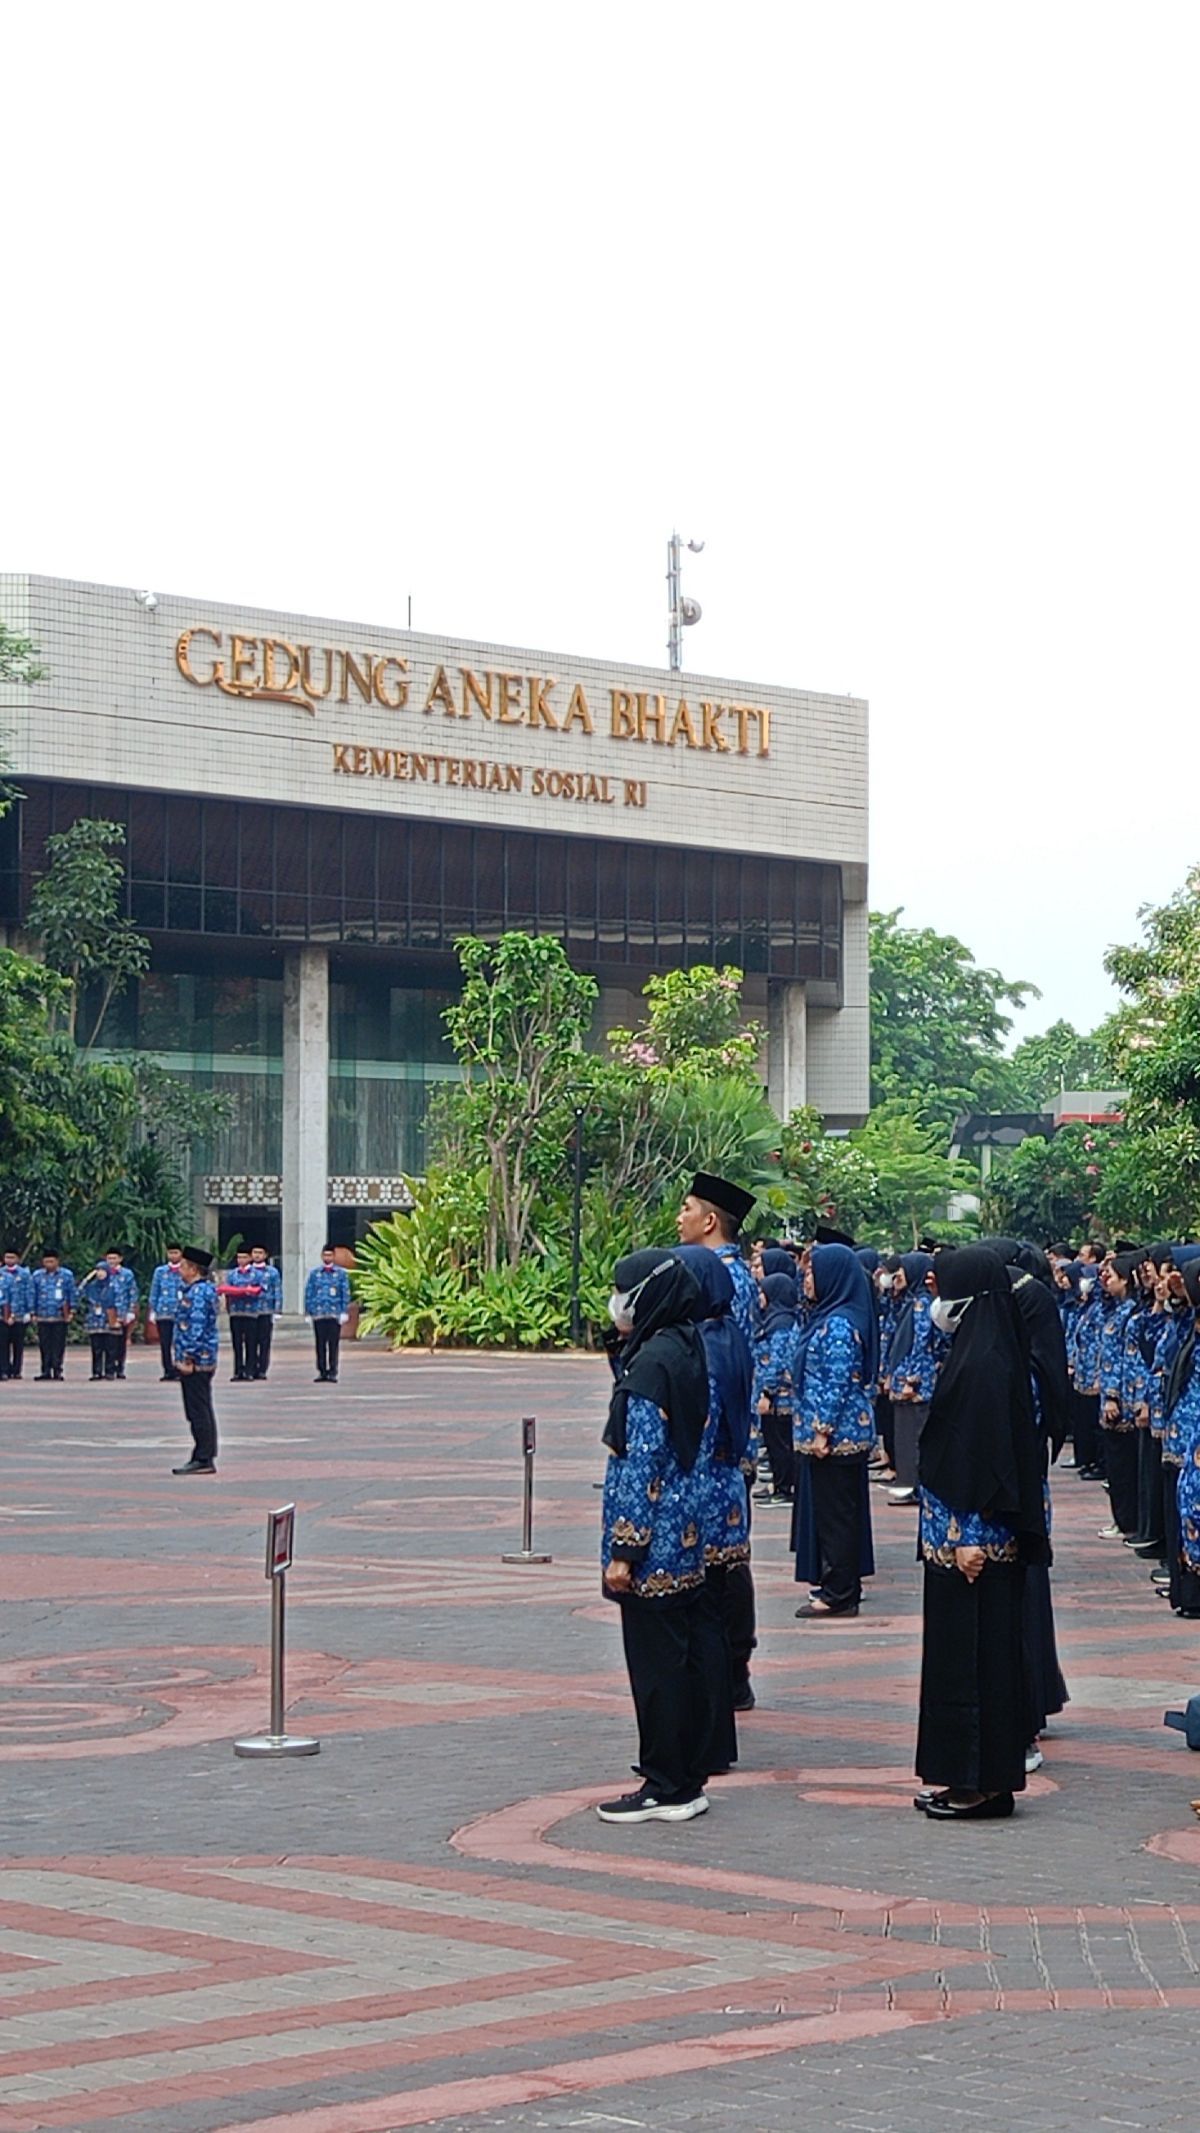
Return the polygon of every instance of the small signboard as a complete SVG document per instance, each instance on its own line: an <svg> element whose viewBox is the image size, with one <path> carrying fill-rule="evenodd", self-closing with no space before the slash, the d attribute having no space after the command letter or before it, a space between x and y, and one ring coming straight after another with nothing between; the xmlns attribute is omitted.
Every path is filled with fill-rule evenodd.
<svg viewBox="0 0 1200 2133"><path fill-rule="evenodd" d="M525 1417L522 1421L522 1443L523 1453L526 1458L530 1458L534 1456L536 1449L536 1417Z"/></svg>
<svg viewBox="0 0 1200 2133"><path fill-rule="evenodd" d="M269 1580L280 1575L292 1567L295 1520L295 1507L294 1502L268 1514L267 1529L266 1576Z"/></svg>

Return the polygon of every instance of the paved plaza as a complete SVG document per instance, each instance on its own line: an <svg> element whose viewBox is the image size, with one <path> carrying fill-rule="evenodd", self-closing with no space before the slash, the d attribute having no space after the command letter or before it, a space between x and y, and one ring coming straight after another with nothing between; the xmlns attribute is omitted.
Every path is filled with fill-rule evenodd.
<svg viewBox="0 0 1200 2133"><path fill-rule="evenodd" d="M1200 1683L1200 1638L1152 1595L1145 1567L1099 1536L1105 1499L1066 1475L1055 1491L1059 1629L1072 1699L1013 1823L946 1828L911 1811L920 1593L911 1513L878 1509L879 1572L857 1622L799 1625L783 1513L761 1509L754 1534L761 1618L756 1711L741 1722L741 1768L711 1786L712 1812L687 1826L606 1827L590 1807L625 1784L635 1745L615 1610L600 1598L596 1543L607 1371L600 1361L388 1355L373 1344L348 1350L338 1388L314 1386L310 1347L284 1337L267 1385L217 1384L223 1450L217 1479L174 1480L169 1468L187 1450L177 1389L158 1383L156 1354L139 1348L127 1384L88 1385L84 1350L70 1350L66 1384L0 1384L0 1762L0 2133L118 2128L125 2133L387 2133L393 2128L735 2128L750 2132L1192 2127L1200 1992L1200 1764L1160 1719ZM290 1723L321 1738L318 1758L266 1765L234 1759L232 1741L268 1718L266 1511L295 1498L298 1557L289 1592ZM503 1566L501 1552L519 1545L521 1416L538 1416L536 1544L554 1554L548 1566Z"/></svg>

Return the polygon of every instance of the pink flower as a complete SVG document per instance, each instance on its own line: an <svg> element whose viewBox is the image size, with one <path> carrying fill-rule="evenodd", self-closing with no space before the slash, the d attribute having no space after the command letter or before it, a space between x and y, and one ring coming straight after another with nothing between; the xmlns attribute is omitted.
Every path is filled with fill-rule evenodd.
<svg viewBox="0 0 1200 2133"><path fill-rule="evenodd" d="M1098 1165L1090 1164L1085 1169L1085 1175L1092 1176L1097 1176L1100 1174Z"/></svg>

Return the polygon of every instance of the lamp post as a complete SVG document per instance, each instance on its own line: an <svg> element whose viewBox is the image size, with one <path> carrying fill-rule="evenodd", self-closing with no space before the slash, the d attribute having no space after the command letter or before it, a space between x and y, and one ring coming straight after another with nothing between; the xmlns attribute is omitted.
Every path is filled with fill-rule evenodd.
<svg viewBox="0 0 1200 2133"><path fill-rule="evenodd" d="M583 1164L583 1122L585 1114L584 1106L576 1100L573 1106L574 1127L573 1158L571 1310L571 1341L576 1348L581 1345L582 1333L581 1302L580 1297Z"/></svg>
<svg viewBox="0 0 1200 2133"><path fill-rule="evenodd" d="M669 632L668 641L668 662L671 673L680 672L682 663L682 631L685 626L692 626L700 620L702 611L699 602L681 593L681 560L682 538L674 531L668 541L668 568L667 575ZM703 550L705 543L688 540L687 546L690 552L698 554Z"/></svg>

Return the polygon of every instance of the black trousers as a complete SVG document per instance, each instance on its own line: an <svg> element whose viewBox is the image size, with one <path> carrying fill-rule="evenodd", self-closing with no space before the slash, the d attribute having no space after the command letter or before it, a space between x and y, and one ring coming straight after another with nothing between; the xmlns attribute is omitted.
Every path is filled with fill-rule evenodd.
<svg viewBox="0 0 1200 2133"><path fill-rule="evenodd" d="M861 1601L862 1499L863 1494L862 1459L858 1456L830 1456L809 1459L813 1506L820 1563L820 1588L822 1598L834 1609L849 1608Z"/></svg>
<svg viewBox="0 0 1200 2133"><path fill-rule="evenodd" d="M251 1373L256 1379L265 1379L269 1373L273 1332L273 1314L264 1312L253 1320L254 1338L250 1351Z"/></svg>
<svg viewBox="0 0 1200 2133"><path fill-rule="evenodd" d="M173 1347L175 1324L174 1319L158 1319L157 1324L157 1332L163 1376L169 1378L174 1378Z"/></svg>
<svg viewBox="0 0 1200 2133"><path fill-rule="evenodd" d="M1084 1394L1076 1391L1073 1395L1072 1433L1077 1467L1103 1467L1103 1447L1099 1422L1099 1394Z"/></svg>
<svg viewBox="0 0 1200 2133"><path fill-rule="evenodd" d="M734 1708L735 1678L729 1631L725 1589L729 1568L745 1568L749 1565L711 1567L706 1573L703 1603L697 1614L696 1632L701 1648L701 1662L710 1697L711 1728L705 1757L705 1776L730 1768L737 1762L738 1752Z"/></svg>
<svg viewBox="0 0 1200 2133"><path fill-rule="evenodd" d="M1138 1532L1145 1544L1158 1544L1165 1559L1165 1540L1163 1524L1162 1463L1162 1441L1147 1427L1138 1430Z"/></svg>
<svg viewBox="0 0 1200 2133"><path fill-rule="evenodd" d="M1138 1433L1136 1429L1120 1430L1106 1428L1102 1431L1104 1442L1106 1475L1113 1521L1124 1535L1137 1532L1138 1510Z"/></svg>
<svg viewBox="0 0 1200 2133"><path fill-rule="evenodd" d="M251 1314L243 1312L230 1313L229 1320L234 1367L233 1375L236 1380L249 1379L253 1374L252 1352L255 1335L255 1319Z"/></svg>
<svg viewBox="0 0 1200 2133"><path fill-rule="evenodd" d="M195 1459L207 1463L215 1462L217 1451L217 1428L212 1396L213 1372L194 1370L180 1374L179 1378L185 1415L191 1431Z"/></svg>
<svg viewBox="0 0 1200 2133"><path fill-rule="evenodd" d="M706 1669L711 1662L711 1642L704 1623L705 1593L702 1589L665 1601L630 1598L621 1603L623 1644L639 1732L637 1772L663 1800L695 1798L708 1776L714 1736L713 1695Z"/></svg>
<svg viewBox="0 0 1200 2133"><path fill-rule="evenodd" d="M337 1378L341 1328L339 1320L335 1317L320 1317L313 1320L317 1369L320 1376L332 1379Z"/></svg>
<svg viewBox="0 0 1200 2133"><path fill-rule="evenodd" d="M795 1477L795 1458L792 1417L790 1413L780 1414L772 1404L760 1419L764 1441L768 1455L774 1494L790 1498L794 1495Z"/></svg>
<svg viewBox="0 0 1200 2133"><path fill-rule="evenodd" d="M129 1332L129 1326L124 1324L118 1328L111 1329L108 1338L109 1366L106 1371L107 1376L125 1377Z"/></svg>
<svg viewBox="0 0 1200 2133"><path fill-rule="evenodd" d="M913 1489L917 1485L919 1441L929 1415L929 1402L893 1401L893 1461L898 1485Z"/></svg>
<svg viewBox="0 0 1200 2133"><path fill-rule="evenodd" d="M106 1377L111 1378L116 1376L116 1362L113 1344L117 1337L112 1331L105 1330L89 1334L92 1363L92 1377L97 1379Z"/></svg>
<svg viewBox="0 0 1200 2133"><path fill-rule="evenodd" d="M895 1451L894 1418L893 1404L887 1395L881 1393L876 1395L875 1408L876 1429L882 1443L885 1455L889 1466L894 1466Z"/></svg>
<svg viewBox="0 0 1200 2133"><path fill-rule="evenodd" d="M22 1377L26 1332L26 1324L22 1320L9 1323L0 1323L0 1378L18 1378Z"/></svg>
<svg viewBox="0 0 1200 2133"><path fill-rule="evenodd" d="M1023 1565L988 1562L974 1584L957 1570L926 1562L924 1569L922 1669L916 1769L924 1784L985 1793L1024 1791L1028 1717L1022 1631Z"/></svg>
<svg viewBox="0 0 1200 2133"><path fill-rule="evenodd" d="M1183 1557L1178 1502L1179 1467L1164 1461L1161 1471L1164 1531L1166 1536L1166 1558L1170 1576L1169 1596L1172 1607L1200 1611L1200 1576L1186 1565Z"/></svg>
<svg viewBox="0 0 1200 2133"><path fill-rule="evenodd" d="M63 1362L67 1340L68 1327L65 1319L37 1320L37 1331L42 1371L45 1376L61 1378L63 1374Z"/></svg>

